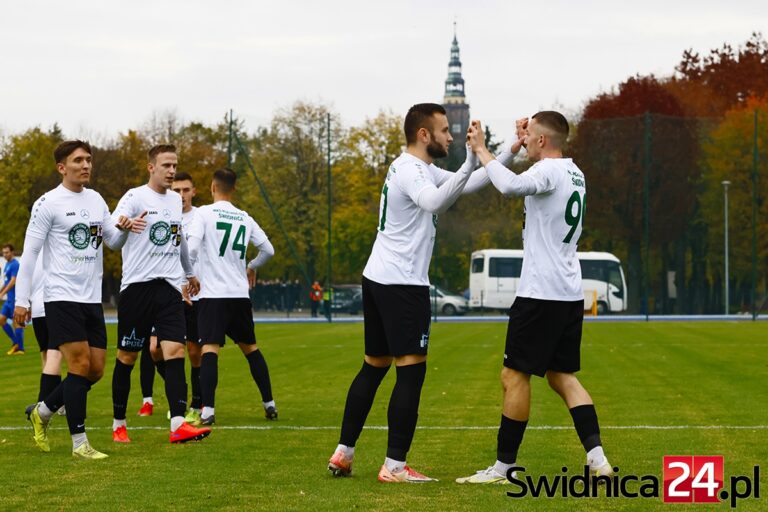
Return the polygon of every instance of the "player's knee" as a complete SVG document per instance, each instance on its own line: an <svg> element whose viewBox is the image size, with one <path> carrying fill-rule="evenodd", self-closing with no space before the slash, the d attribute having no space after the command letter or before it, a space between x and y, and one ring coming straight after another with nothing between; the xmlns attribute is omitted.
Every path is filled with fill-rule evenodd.
<svg viewBox="0 0 768 512"><path fill-rule="evenodd" d="M381 368L388 367L392 365L393 358L389 356L375 356L365 355L365 362L374 367Z"/></svg>
<svg viewBox="0 0 768 512"><path fill-rule="evenodd" d="M129 366L133 366L138 358L138 352L131 352L120 350L118 350L117 359L122 363Z"/></svg>
<svg viewBox="0 0 768 512"><path fill-rule="evenodd" d="M528 382L531 376L518 371L505 367L501 370L500 379L502 387L505 392L511 389L513 389Z"/></svg>
<svg viewBox="0 0 768 512"><path fill-rule="evenodd" d="M185 358L185 348L184 344L178 343L165 343L163 349L162 353L162 357L166 360L180 358Z"/></svg>
<svg viewBox="0 0 768 512"><path fill-rule="evenodd" d="M557 372L553 372L549 371L546 376L549 386L556 392L561 395L566 394L569 389L578 385L578 381L573 374L569 374Z"/></svg>

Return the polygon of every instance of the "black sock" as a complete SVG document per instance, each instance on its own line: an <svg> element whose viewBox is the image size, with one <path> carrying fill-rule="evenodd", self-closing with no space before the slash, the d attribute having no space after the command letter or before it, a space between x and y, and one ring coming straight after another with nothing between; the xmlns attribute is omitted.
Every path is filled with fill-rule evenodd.
<svg viewBox="0 0 768 512"><path fill-rule="evenodd" d="M134 367L126 364L116 358L112 381L113 418L120 420L125 420L128 400L130 392L131 382L131 373Z"/></svg>
<svg viewBox="0 0 768 512"><path fill-rule="evenodd" d="M364 362L362 367L351 384L347 395L339 443L351 447L355 446L371 408L378 388L388 371L390 367L375 367Z"/></svg>
<svg viewBox="0 0 768 512"><path fill-rule="evenodd" d="M76 374L68 373L66 378L62 381L64 398L67 414L67 421L71 435L77 434L85 432L85 422L87 402L87 395L90 384L89 380L85 377Z"/></svg>
<svg viewBox="0 0 768 512"><path fill-rule="evenodd" d="M588 452L594 448L601 445L599 426L595 408L593 404L588 404L575 407L569 410L573 419L574 425L580 440L586 452Z"/></svg>
<svg viewBox="0 0 768 512"><path fill-rule="evenodd" d="M497 460L505 464L512 464L516 462L519 448L522 442L525 431L528 421L519 421L508 418L502 414L499 430L497 436Z"/></svg>
<svg viewBox="0 0 768 512"><path fill-rule="evenodd" d="M141 350L140 363L140 380L142 395L142 397L153 397L153 389L155 374L155 364L152 358L148 347L146 346Z"/></svg>
<svg viewBox="0 0 768 512"><path fill-rule="evenodd" d="M200 370L200 381L202 405L209 407L215 407L215 393L218 382L218 355L213 352L207 352L202 355L202 360Z"/></svg>
<svg viewBox="0 0 768 512"><path fill-rule="evenodd" d="M43 401L50 411L57 411L64 403L64 386L63 381L55 388L45 397Z"/></svg>
<svg viewBox="0 0 768 512"><path fill-rule="evenodd" d="M155 362L156 370L157 368L157 373L162 377L160 378L166 379L166 374L167 368L166 361L162 360Z"/></svg>
<svg viewBox="0 0 768 512"><path fill-rule="evenodd" d="M397 379L390 399L388 411L388 440L387 457L394 460L405 461L414 435L418 417L418 410L421 392L426 372L426 361L418 364L396 367Z"/></svg>
<svg viewBox="0 0 768 512"><path fill-rule="evenodd" d="M196 367L192 366L191 369L191 379L192 395L191 400L190 407L194 409L201 409L202 407L201 389L200 380L200 367Z"/></svg>
<svg viewBox="0 0 768 512"><path fill-rule="evenodd" d="M171 417L184 416L187 408L186 391L186 383L184 367L184 357L173 359L165 361L165 371L166 375L165 382L165 389L168 400Z"/></svg>
<svg viewBox="0 0 768 512"><path fill-rule="evenodd" d="M251 374L261 393L263 402L269 402L273 400L271 385L267 364L260 350L257 349L246 356L249 364Z"/></svg>
<svg viewBox="0 0 768 512"><path fill-rule="evenodd" d="M49 394L55 390L62 380L60 375L52 375L41 373L39 392L37 401L39 402L45 399Z"/></svg>

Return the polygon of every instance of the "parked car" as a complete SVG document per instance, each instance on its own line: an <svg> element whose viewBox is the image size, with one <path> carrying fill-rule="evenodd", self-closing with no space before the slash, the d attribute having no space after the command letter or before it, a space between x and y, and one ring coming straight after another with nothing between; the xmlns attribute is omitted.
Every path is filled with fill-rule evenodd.
<svg viewBox="0 0 768 512"><path fill-rule="evenodd" d="M459 295L449 292L432 284L430 291L432 304L432 310L438 314L449 316L465 314L468 310L468 300Z"/></svg>
<svg viewBox="0 0 768 512"><path fill-rule="evenodd" d="M331 304L331 309L332 313L339 313L343 312L355 315L362 310L362 286L358 284L343 284L341 285L333 285L333 298Z"/></svg>

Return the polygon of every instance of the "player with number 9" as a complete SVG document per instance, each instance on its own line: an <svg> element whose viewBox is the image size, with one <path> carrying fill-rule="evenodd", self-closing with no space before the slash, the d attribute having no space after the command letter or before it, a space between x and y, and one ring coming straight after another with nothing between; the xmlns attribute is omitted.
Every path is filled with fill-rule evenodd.
<svg viewBox="0 0 768 512"><path fill-rule="evenodd" d="M612 469L603 452L597 415L591 398L574 374L580 369L580 348L584 307L580 267L576 254L578 241L583 227L586 193L584 174L571 159L562 157L569 130L568 122L562 114L552 111L544 111L518 121L518 138L509 149L515 154L525 145L529 158L536 164L519 175L510 171L490 154L481 139L474 137L469 141L494 185L504 196L525 196L525 219L523 231L524 254L519 287L510 312L501 379L504 391L503 409L497 440L497 460L495 464L470 476L457 479L458 483L507 483L507 471L515 465L530 413L530 375L546 377L551 388L560 395L569 410L579 437L587 454L587 462L594 475L612 475Z"/></svg>

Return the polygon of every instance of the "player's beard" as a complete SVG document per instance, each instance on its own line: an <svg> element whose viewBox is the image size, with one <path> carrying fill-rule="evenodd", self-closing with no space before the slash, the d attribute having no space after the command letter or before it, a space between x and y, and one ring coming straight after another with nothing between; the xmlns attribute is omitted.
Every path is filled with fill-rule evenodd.
<svg viewBox="0 0 768 512"><path fill-rule="evenodd" d="M441 145L433 140L431 140L426 149L429 156L434 159L444 158L448 156L448 151Z"/></svg>

